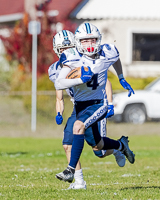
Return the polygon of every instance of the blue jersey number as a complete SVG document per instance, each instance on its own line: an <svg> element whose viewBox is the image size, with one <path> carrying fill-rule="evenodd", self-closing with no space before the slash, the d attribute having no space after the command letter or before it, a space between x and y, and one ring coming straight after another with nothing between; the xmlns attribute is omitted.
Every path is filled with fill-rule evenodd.
<svg viewBox="0 0 160 200"><path fill-rule="evenodd" d="M98 74L94 74L91 80L91 82L90 80L87 84L87 87L92 87L92 90L98 89L96 88L99 86L98 81Z"/></svg>

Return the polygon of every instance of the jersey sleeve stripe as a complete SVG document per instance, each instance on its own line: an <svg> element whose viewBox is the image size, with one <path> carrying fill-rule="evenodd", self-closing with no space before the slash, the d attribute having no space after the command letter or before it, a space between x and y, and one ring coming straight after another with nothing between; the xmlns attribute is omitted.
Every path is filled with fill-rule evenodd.
<svg viewBox="0 0 160 200"><path fill-rule="evenodd" d="M118 56L119 58L119 53L117 56L110 58L107 59L110 60L117 58Z"/></svg>
<svg viewBox="0 0 160 200"><path fill-rule="evenodd" d="M57 73L52 73L54 74L49 75L49 78L55 75Z"/></svg>
<svg viewBox="0 0 160 200"><path fill-rule="evenodd" d="M72 60L67 60L62 62L62 64L64 64L68 62L80 61L79 60L81 59L74 59Z"/></svg>

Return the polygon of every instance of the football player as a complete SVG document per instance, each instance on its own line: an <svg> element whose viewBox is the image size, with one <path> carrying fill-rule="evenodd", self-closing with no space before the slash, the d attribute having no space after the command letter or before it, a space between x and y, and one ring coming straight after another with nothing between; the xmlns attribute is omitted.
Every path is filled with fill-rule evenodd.
<svg viewBox="0 0 160 200"><path fill-rule="evenodd" d="M120 151L125 155L129 162L133 164L135 161L135 156L128 146L128 137L123 136L118 140L114 140L104 136L101 136L98 125L98 122L106 116L108 108L108 104L107 97L105 90L107 79L107 72L108 68L112 65L116 71L121 85L129 91L128 96L132 96L131 95L134 91L124 78L120 59L119 58L119 53L115 46L111 44L107 44L101 45L101 35L97 27L89 23L82 23L77 29L75 33L76 48L68 49L63 52L60 58L60 62L63 66L55 83L56 90L60 90L72 87L74 94L74 98L76 114L76 120L73 127L73 134L74 134L71 152L71 158L68 167L62 172L55 175L58 179L70 182L74 181L73 180L76 166L81 154L84 144L84 140L87 131L91 126L96 144L92 146L95 151L116 149ZM66 79L67 74L73 69L80 66L81 66L81 77L74 79ZM85 71L83 66L88 66L88 71ZM106 125L104 123L104 128Z"/></svg>
<svg viewBox="0 0 160 200"><path fill-rule="evenodd" d="M75 42L73 33L67 30L64 30L59 32L54 36L53 41L53 49L59 58L62 53L65 50L69 48L75 47ZM69 163L70 159L71 145L72 145L73 137L73 125L76 120L75 108L73 111L67 122L64 130L63 147L65 151L68 163ZM76 166L74 178L75 178L75 182L70 185L68 189L86 189L86 183L83 179L83 175L80 162L79 160ZM63 120L62 114L64 109L63 94L62 90L56 90L56 110L57 114L56 118L56 122L58 125L62 124ZM125 164L125 156L120 152L116 150L111 150L110 152L108 151L103 150L101 151L94 151L95 155L99 157L100 158L102 158L108 155L112 154L115 156L117 164L122 168ZM50 66L48 70L49 78L54 84L55 82L61 69L60 64L59 66L59 61L57 61ZM111 84L107 79L106 90L108 100L110 104L109 106L109 110L106 116L106 118L110 117L114 114L114 110L112 102L112 88ZM86 141L92 146L96 145L95 144L91 128L89 128L86 132ZM104 126L102 125L106 123L106 119L104 119L99 122L99 128L102 136L106 136L106 130ZM68 88L70 89L66 89L66 90L68 94L71 98L71 100L74 105L74 97L72 88Z"/></svg>
<svg viewBox="0 0 160 200"><path fill-rule="evenodd" d="M73 33L67 30L64 30L59 32L54 36L53 41L53 49L57 55L59 57L65 49L71 48L75 46L74 35ZM68 120L64 130L63 147L65 151L68 163L69 163L70 159L71 145L72 145L73 137L73 125L76 120L75 109L73 109L73 111L71 115ZM68 189L86 189L86 183L83 179L83 175L80 162L79 160L76 166L74 178L75 178L75 182L70 185ZM56 110L57 114L56 118L56 122L58 125L62 124L63 120L62 114L64 109L63 94L62 90L56 90ZM57 61L50 66L48 70L49 78L54 84L56 82L55 81L58 76L61 69L60 64L59 66L59 61ZM111 84L108 80L106 86L106 91L107 91L110 104L110 110L107 114L107 118L112 116L114 113L112 102L112 88ZM120 167L123 167L125 164L125 156L123 155L119 152L115 150L111 150L110 154L114 153L117 162ZM89 133L93 130L89 128L86 132L86 141L93 147L94 143L93 134ZM110 152L102 151L94 151L95 155L101 158L107 156ZM66 89L67 93L71 97L71 101L74 103L73 91L72 88L68 88L70 89ZM99 125L101 127L102 127L101 123L102 124L106 123L106 119L103 119ZM104 128L102 132L101 130L101 134L105 135L106 134L106 130ZM87 138L88 135L92 135L92 137Z"/></svg>

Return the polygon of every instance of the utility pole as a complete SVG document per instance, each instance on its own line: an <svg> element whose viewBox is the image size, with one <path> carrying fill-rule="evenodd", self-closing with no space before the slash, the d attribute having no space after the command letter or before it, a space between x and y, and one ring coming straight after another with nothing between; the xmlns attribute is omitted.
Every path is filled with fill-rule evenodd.
<svg viewBox="0 0 160 200"><path fill-rule="evenodd" d="M30 21L28 25L28 30L30 35L31 33L32 37L32 96L31 113L31 130L32 132L36 131L36 127L37 109L37 35L40 34L41 30L41 26L40 22L36 21Z"/></svg>

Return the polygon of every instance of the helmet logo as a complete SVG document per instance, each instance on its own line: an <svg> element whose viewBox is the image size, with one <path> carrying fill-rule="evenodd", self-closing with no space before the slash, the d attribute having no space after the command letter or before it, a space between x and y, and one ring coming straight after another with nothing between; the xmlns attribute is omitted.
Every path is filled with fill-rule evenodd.
<svg viewBox="0 0 160 200"><path fill-rule="evenodd" d="M71 44L70 40L64 40L62 43L62 45L67 46Z"/></svg>

